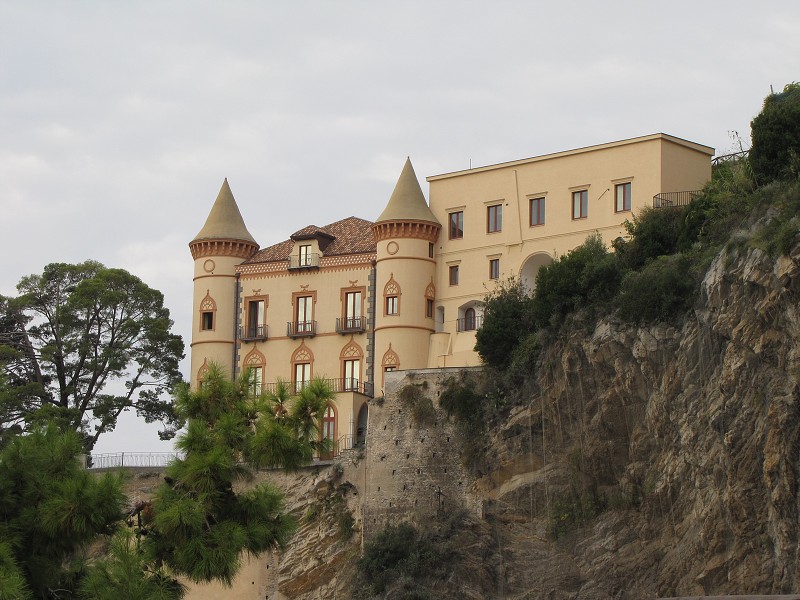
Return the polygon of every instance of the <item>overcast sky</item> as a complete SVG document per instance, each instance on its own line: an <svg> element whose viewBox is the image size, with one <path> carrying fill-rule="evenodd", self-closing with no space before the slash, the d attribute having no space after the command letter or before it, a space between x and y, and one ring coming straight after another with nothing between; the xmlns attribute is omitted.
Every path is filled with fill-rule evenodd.
<svg viewBox="0 0 800 600"><path fill-rule="evenodd" d="M736 131L749 144L749 121L759 112L764 95L800 78L800 5L799 1L541 2L537 1L451 2L154 1L150 2L0 0L0 294L13 294L18 280L52 262L77 262L92 259L129 270L164 293L178 333L190 342L192 260L187 245L200 229L226 176L250 231L264 248L308 224L323 225L351 215L374 220L384 207L408 154L427 196L425 176L663 131L714 147L720 155L736 149L729 132ZM115 433L99 441L97 452L163 449L153 432L126 418Z"/></svg>

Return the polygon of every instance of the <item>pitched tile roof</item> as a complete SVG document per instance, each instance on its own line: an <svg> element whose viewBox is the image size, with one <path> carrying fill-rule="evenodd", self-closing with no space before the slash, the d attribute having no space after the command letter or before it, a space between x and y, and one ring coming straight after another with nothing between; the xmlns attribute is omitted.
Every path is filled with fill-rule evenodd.
<svg viewBox="0 0 800 600"><path fill-rule="evenodd" d="M324 256L330 256L376 252L376 243L371 228L372 222L352 216L322 227L310 225L292 234L293 238L306 238L318 233L334 237L333 241L324 249ZM294 245L294 241L290 239L262 249L242 264L264 263L268 262L285 261L290 254Z"/></svg>

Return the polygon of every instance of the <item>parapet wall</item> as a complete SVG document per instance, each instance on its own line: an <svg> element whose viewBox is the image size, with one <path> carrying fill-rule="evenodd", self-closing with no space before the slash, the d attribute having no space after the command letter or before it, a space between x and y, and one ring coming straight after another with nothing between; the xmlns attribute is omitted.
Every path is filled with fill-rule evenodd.
<svg viewBox="0 0 800 600"><path fill-rule="evenodd" d="M366 459L366 472L362 511L362 529L365 540L391 523L395 525L404 521L414 522L420 517L451 511L460 506L475 514L480 511L480 503L472 491L472 479L462 464L455 428L439 405L439 397L447 380L462 375L463 367L402 371L386 374L384 400L377 399L370 401ZM422 426L416 423L398 395L406 385L415 385L432 400L435 411L435 422Z"/></svg>

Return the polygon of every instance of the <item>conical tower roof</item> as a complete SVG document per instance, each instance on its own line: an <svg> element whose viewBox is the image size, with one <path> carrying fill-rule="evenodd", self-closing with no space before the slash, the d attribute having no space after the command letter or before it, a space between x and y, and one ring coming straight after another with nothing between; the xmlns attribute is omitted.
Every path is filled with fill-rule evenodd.
<svg viewBox="0 0 800 600"><path fill-rule="evenodd" d="M438 223L436 218L428 206L409 158L407 159L387 206L377 220L376 224L387 221L423 221Z"/></svg>
<svg viewBox="0 0 800 600"><path fill-rule="evenodd" d="M192 241L215 239L236 240L246 241L256 244L255 240L248 231L232 193L226 177L223 183L215 202L203 227Z"/></svg>

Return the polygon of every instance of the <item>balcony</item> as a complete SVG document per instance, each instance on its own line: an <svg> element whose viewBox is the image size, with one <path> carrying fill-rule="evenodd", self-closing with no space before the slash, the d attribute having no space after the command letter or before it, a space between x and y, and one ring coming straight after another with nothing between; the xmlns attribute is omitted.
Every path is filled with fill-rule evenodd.
<svg viewBox="0 0 800 600"><path fill-rule="evenodd" d="M360 317L354 317L336 318L336 332L341 334L356 333L363 333L366 328L366 318L358 316Z"/></svg>
<svg viewBox="0 0 800 600"><path fill-rule="evenodd" d="M457 319L457 332L475 331L481 327L483 319L483 315L475 315L475 316Z"/></svg>
<svg viewBox="0 0 800 600"><path fill-rule="evenodd" d="M268 326L263 324L261 325L252 325L245 327L240 327L239 334L239 338L244 342L263 340L268 339Z"/></svg>
<svg viewBox="0 0 800 600"><path fill-rule="evenodd" d="M308 255L297 256L293 255L288 257L288 269L292 270L299 269L304 269L319 268L320 264L320 255L316 253L306 254Z"/></svg>
<svg viewBox="0 0 800 600"><path fill-rule="evenodd" d="M287 323L287 336L291 338L312 337L316 335L317 329L317 322L312 320L313 321L293 321Z"/></svg>
<svg viewBox="0 0 800 600"><path fill-rule="evenodd" d="M373 385L368 382L353 378L327 379L322 380L329 385L331 390L335 393L346 393L351 392L360 394L369 397L373 397ZM289 390L294 394L299 394L303 387L310 382L297 382L289 382ZM273 392L278 384L272 383L263 384L262 391Z"/></svg>
<svg viewBox="0 0 800 600"><path fill-rule="evenodd" d="M663 193L656 194L653 198L653 208L663 208L680 207L688 205L702 194L702 190L696 190L692 191L683 191Z"/></svg>

